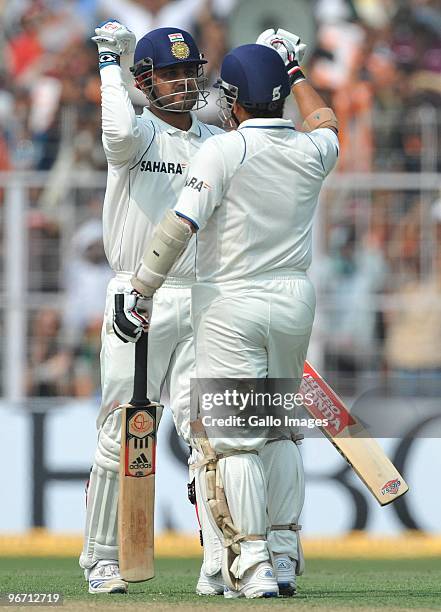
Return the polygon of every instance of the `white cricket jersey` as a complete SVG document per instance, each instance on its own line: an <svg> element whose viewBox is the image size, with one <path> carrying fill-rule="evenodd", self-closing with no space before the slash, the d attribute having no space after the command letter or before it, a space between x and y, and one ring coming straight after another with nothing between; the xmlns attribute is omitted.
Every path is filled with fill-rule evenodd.
<svg viewBox="0 0 441 612"><path fill-rule="evenodd" d="M136 116L123 81L120 66L110 65L101 70L103 144L108 162L108 173L103 215L104 248L111 268L116 272L120 271L133 272L141 259L156 227L168 209L174 207L187 177L189 162L206 139L223 132L220 128L201 123L192 112L192 125L188 131L182 131L162 121L146 108L141 116ZM196 239L193 238L187 250L170 271L170 276L183 277L194 277Z"/></svg>
<svg viewBox="0 0 441 612"><path fill-rule="evenodd" d="M186 185L175 207L176 212L193 221L200 229L198 235L196 271L197 281L219 283L262 275L295 271L306 271L311 263L313 217L323 180L334 166L338 156L338 137L332 130L325 128L306 133L296 131L291 121L280 119L251 119L242 123L237 131L216 136L205 142L191 163Z"/></svg>

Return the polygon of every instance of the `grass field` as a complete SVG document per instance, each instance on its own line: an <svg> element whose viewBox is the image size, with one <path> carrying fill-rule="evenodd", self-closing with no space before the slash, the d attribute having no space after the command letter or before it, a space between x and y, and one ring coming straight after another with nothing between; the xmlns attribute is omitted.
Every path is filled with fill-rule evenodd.
<svg viewBox="0 0 441 612"><path fill-rule="evenodd" d="M307 572L299 580L299 594L293 599L228 601L220 597L198 597L193 593L200 563L198 559L158 559L156 563L156 578L149 582L131 585L129 595L88 595L86 585L76 559L68 558L0 558L0 591L17 593L28 592L62 592L66 601L60 610L106 610L129 609L133 612L144 610L210 610L263 610L292 608L296 610L343 610L347 612L354 609L375 610L416 610L441 609L441 559L357 560L328 560L313 559L307 562ZM38 609L50 609L46 606Z"/></svg>

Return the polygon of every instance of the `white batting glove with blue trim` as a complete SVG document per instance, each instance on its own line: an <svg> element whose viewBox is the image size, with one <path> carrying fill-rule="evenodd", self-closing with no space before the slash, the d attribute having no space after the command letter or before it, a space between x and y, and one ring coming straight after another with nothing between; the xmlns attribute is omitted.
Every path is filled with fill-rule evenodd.
<svg viewBox="0 0 441 612"><path fill-rule="evenodd" d="M99 55L100 68L113 63L119 64L119 57L133 54L136 46L136 38L134 33L129 30L126 26L115 20L108 20L95 28L95 36L91 39L97 44Z"/></svg>

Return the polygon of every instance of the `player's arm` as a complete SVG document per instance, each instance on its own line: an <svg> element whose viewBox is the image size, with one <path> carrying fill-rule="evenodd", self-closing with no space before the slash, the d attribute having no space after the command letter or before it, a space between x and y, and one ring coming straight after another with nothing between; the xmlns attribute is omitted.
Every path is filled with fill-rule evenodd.
<svg viewBox="0 0 441 612"><path fill-rule="evenodd" d="M302 117L304 121L303 126L304 130L308 132L321 128L330 128L334 133L338 134L338 124L337 119L332 109L327 106L323 99L309 83L306 79L295 83L292 87L292 93Z"/></svg>
<svg viewBox="0 0 441 612"><path fill-rule="evenodd" d="M174 211L169 209L157 227L151 240L131 280L132 289L123 289L118 297L120 301L119 308L115 308L114 329L117 336L124 341L136 342L143 330L147 329L152 310L152 298L157 289L161 287L169 271L180 255L185 249L192 235L196 228L187 221L180 218ZM144 304L143 312L139 311L138 305Z"/></svg>
<svg viewBox="0 0 441 612"><path fill-rule="evenodd" d="M119 22L115 20L110 20L95 28L95 36L91 39L97 44L99 57L99 65L101 80L103 145L108 161L115 164L121 164L130 160L139 148L141 135L134 109L129 97L120 65L121 57L132 55L135 49L136 41L135 35Z"/></svg>
<svg viewBox="0 0 441 612"><path fill-rule="evenodd" d="M292 93L302 117L304 121L303 126L307 132L322 128L328 128L338 134L338 122L333 110L327 106L323 99L308 82L300 66L307 46L301 42L298 36L280 28L276 32L272 29L267 30L260 35L256 42L271 47L279 53L285 63L290 81Z"/></svg>

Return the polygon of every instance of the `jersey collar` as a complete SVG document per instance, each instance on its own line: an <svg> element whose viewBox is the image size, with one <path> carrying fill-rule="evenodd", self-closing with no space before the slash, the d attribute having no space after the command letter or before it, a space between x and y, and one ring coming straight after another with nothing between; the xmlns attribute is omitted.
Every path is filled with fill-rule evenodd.
<svg viewBox="0 0 441 612"><path fill-rule="evenodd" d="M293 122L291 120L278 118L253 118L245 121L240 124L239 130L251 128L264 129L288 129L295 130Z"/></svg>
<svg viewBox="0 0 441 612"><path fill-rule="evenodd" d="M194 112L190 111L192 122L191 126L189 130L185 132L171 125L164 121L154 114L146 107L144 111L146 118L157 124L161 125L163 130L170 134L179 133L184 133L191 134L199 138L202 132L200 124Z"/></svg>

